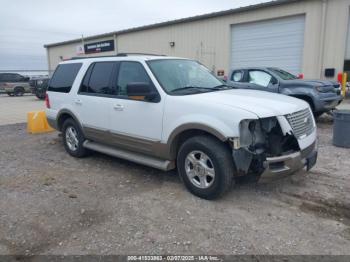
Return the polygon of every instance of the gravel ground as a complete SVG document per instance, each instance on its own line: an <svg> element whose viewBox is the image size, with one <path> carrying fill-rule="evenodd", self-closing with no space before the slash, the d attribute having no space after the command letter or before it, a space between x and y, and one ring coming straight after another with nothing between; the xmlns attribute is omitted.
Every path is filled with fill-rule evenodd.
<svg viewBox="0 0 350 262"><path fill-rule="evenodd" d="M319 160L316 167L309 173L301 172L291 177L264 183L234 185L229 193L218 201L205 201L188 193L174 172L167 173L96 153L86 159L75 159L66 154L57 132L41 135L27 135L24 124L0 126L1 139L0 144L0 254L76 254L204 254L346 254L350 254L350 172L349 149L335 148L331 143L332 124L324 118L319 124Z"/></svg>

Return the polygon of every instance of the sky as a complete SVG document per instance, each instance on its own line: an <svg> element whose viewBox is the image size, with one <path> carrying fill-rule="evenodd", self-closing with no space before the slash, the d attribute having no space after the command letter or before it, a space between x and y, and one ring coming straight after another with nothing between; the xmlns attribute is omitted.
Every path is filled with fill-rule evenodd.
<svg viewBox="0 0 350 262"><path fill-rule="evenodd" d="M45 0L0 0L0 70L47 70L46 50L42 45L79 38L83 35L87 36L115 31L197 15L230 9L270 1L267 0L142 0Z"/></svg>

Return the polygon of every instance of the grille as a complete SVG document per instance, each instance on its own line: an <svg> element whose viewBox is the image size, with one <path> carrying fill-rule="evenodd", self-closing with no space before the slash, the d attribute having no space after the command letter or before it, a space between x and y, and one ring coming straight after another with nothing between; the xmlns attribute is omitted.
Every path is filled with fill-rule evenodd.
<svg viewBox="0 0 350 262"><path fill-rule="evenodd" d="M292 128L294 134L297 138L301 138L302 136L311 134L314 130L313 117L309 109L304 109L306 110L299 111L285 116L287 119Z"/></svg>

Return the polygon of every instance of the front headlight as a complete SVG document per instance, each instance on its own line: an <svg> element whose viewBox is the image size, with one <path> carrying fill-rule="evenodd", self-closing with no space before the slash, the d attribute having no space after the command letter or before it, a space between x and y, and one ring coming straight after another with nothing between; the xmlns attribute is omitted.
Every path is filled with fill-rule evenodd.
<svg viewBox="0 0 350 262"><path fill-rule="evenodd" d="M240 123L240 145L241 147L245 147L251 145L253 142L254 144L254 138L255 140L254 134L257 129L260 129L260 125L259 120L251 119L245 119L247 120L242 120Z"/></svg>
<svg viewBox="0 0 350 262"><path fill-rule="evenodd" d="M317 86L315 87L316 91L320 92L324 92L323 87L321 86Z"/></svg>
<svg viewBox="0 0 350 262"><path fill-rule="evenodd" d="M321 93L334 92L334 90L335 90L333 86L316 86L315 89L316 91Z"/></svg>

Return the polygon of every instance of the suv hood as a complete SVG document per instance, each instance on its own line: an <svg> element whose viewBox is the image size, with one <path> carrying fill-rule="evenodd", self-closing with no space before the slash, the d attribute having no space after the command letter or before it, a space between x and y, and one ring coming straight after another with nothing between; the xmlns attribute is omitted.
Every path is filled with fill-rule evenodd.
<svg viewBox="0 0 350 262"><path fill-rule="evenodd" d="M262 91L250 90L239 90L232 90L212 92L207 93L199 94L202 102L207 103L211 103L220 104L228 106L242 109L250 112L256 115L260 118L264 118L268 117L285 115L299 111L309 107L305 101L284 95L281 95Z"/></svg>

